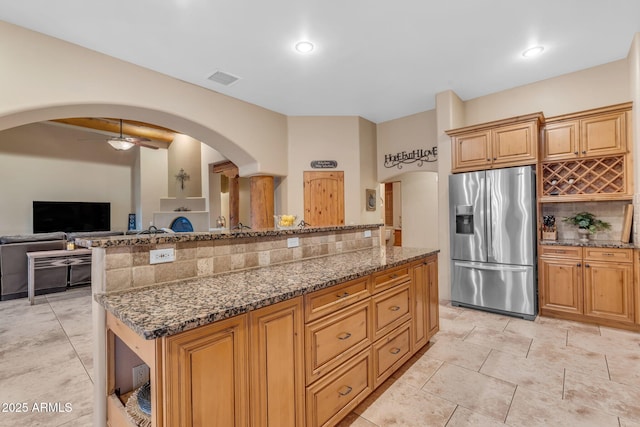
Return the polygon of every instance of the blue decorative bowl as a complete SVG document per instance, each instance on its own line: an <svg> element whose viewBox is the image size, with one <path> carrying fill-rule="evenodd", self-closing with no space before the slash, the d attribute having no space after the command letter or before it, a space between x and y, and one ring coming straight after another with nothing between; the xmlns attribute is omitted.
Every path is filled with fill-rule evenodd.
<svg viewBox="0 0 640 427"><path fill-rule="evenodd" d="M147 382L140 388L137 397L138 405L141 411L147 415L151 416L151 399L150 382Z"/></svg>

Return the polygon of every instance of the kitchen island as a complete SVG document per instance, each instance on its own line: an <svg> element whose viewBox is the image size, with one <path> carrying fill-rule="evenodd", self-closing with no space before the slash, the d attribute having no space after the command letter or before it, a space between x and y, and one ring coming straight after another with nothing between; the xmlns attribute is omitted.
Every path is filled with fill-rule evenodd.
<svg viewBox="0 0 640 427"><path fill-rule="evenodd" d="M110 426L133 425L126 413L123 400L130 387L119 383L120 373L127 374L136 363L144 362L151 370L151 426L204 425L202 420L217 420L222 425L278 425L334 425L422 347L438 329L437 249L387 248L379 245L379 234L368 248L351 250L289 262L169 282L136 289L96 293L95 300L107 311L105 324L107 345L102 356L106 371L106 388L97 387L104 402L107 389L107 418ZM135 356L133 362L125 362L119 353L124 347Z"/></svg>

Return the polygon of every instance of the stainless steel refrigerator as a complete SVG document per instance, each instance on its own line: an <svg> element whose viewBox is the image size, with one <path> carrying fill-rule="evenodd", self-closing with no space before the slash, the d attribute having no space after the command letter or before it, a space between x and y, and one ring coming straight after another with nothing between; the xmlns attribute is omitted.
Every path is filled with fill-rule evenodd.
<svg viewBox="0 0 640 427"><path fill-rule="evenodd" d="M456 174L449 176L451 257L451 292L452 304L472 307L516 316L533 320L537 313L536 235L535 172L531 166Z"/></svg>

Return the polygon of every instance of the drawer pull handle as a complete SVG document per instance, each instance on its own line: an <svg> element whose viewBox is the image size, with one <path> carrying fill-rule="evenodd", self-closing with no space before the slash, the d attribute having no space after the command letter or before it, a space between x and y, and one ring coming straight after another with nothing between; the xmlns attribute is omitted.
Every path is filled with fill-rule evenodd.
<svg viewBox="0 0 640 427"><path fill-rule="evenodd" d="M398 274L393 274L388 277L391 279L396 279L398 276Z"/></svg>
<svg viewBox="0 0 640 427"><path fill-rule="evenodd" d="M347 293L346 291L341 294L337 294L336 297L340 298L344 298L350 295L348 291Z"/></svg>
<svg viewBox="0 0 640 427"><path fill-rule="evenodd" d="M399 353L401 350L402 349L395 347L397 348L392 348L390 351L390 353L395 355Z"/></svg>
<svg viewBox="0 0 640 427"><path fill-rule="evenodd" d="M341 334L336 337L340 340L345 340L349 339L352 335L351 333L345 332Z"/></svg>
<svg viewBox="0 0 640 427"><path fill-rule="evenodd" d="M392 306L388 309L392 311L396 311L400 310L400 307L396 305L397 306Z"/></svg>
<svg viewBox="0 0 640 427"><path fill-rule="evenodd" d="M342 390L338 392L340 396L345 396L347 395L353 390L352 387L348 386L345 386Z"/></svg>
<svg viewBox="0 0 640 427"><path fill-rule="evenodd" d="M567 251L563 250L556 250L555 252L558 253L563 254Z"/></svg>
<svg viewBox="0 0 640 427"><path fill-rule="evenodd" d="M614 256L614 253L603 253L603 256Z"/></svg>

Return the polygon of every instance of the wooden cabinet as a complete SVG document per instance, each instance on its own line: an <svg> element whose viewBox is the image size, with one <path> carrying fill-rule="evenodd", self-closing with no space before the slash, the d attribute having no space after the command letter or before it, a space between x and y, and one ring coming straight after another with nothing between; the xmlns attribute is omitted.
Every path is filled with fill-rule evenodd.
<svg viewBox="0 0 640 427"><path fill-rule="evenodd" d="M426 343L437 328L437 255L400 265L357 279L170 336L149 340L143 339L111 315L107 314L108 360L108 423L111 427L130 426L122 400L117 396L115 346L116 339L120 340L151 369L152 426L332 426L350 412ZM421 339L417 342L414 328L420 328ZM130 372L130 367L122 367L122 372Z"/></svg>
<svg viewBox="0 0 640 427"><path fill-rule="evenodd" d="M595 319L605 319L629 323L634 323L632 250L585 249L584 260L584 314Z"/></svg>
<svg viewBox="0 0 640 427"><path fill-rule="evenodd" d="M425 345L429 340L439 329L439 323L438 278L437 257L429 257L424 260L420 260L412 265L412 290L413 314L412 318L413 324L413 348L418 349Z"/></svg>
<svg viewBox="0 0 640 427"><path fill-rule="evenodd" d="M452 137L452 172L460 172L531 164L535 164L538 159L538 139L539 127L543 119L542 112L530 115L508 119L447 131L448 135Z"/></svg>
<svg viewBox="0 0 640 427"><path fill-rule="evenodd" d="M544 134L544 142L542 148L542 161L553 161L598 156L607 156L627 153L627 112L631 109L631 104L622 104L620 105L550 118L546 119Z"/></svg>
<svg viewBox="0 0 640 427"><path fill-rule="evenodd" d="M167 426L249 426L248 401L248 352L247 315L241 315L165 338L165 367L164 374L166 390L165 418Z"/></svg>
<svg viewBox="0 0 640 427"><path fill-rule="evenodd" d="M539 273L540 309L541 314L593 322L613 326L623 326L634 323L634 291L632 249L589 248L554 246L540 246Z"/></svg>
<svg viewBox="0 0 640 427"><path fill-rule="evenodd" d="M304 322L301 298L295 298L254 311L249 313L250 333L249 360L250 366L250 401L251 425L255 427L280 426L304 426L305 419L304 382Z"/></svg>
<svg viewBox="0 0 640 427"><path fill-rule="evenodd" d="M542 202L557 202L631 199L633 194L633 178L631 144L631 102L547 119L544 129L539 180L538 193Z"/></svg>

